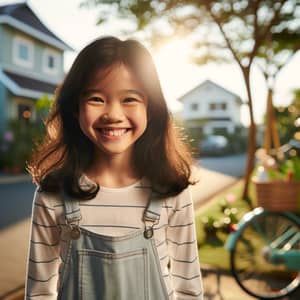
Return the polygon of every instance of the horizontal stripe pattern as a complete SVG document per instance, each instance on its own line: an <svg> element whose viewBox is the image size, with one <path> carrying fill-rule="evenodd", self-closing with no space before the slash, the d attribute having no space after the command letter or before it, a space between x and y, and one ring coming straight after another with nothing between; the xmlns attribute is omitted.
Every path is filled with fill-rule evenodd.
<svg viewBox="0 0 300 300"><path fill-rule="evenodd" d="M180 298L198 300L202 299L202 288L194 221L194 212L190 192L187 188L177 196L168 198L163 201L160 222L154 226L154 237L162 272L170 299L174 299L175 295ZM40 297L44 299L57 299L57 283L66 251L69 229L65 222L64 208L61 197L40 192L36 192L33 209L29 259L27 272L26 289L27 299L36 299ZM128 188L112 189L101 188L96 197L90 200L83 200L79 202L82 218L79 225L89 230L104 235L118 236L144 227L142 216L147 205L150 189L148 185L144 186L141 182Z"/></svg>
<svg viewBox="0 0 300 300"><path fill-rule="evenodd" d="M29 279L33 281L40 282L47 282L51 280L53 278L57 276L58 276L58 274L54 274L49 277L50 278L45 279L37 278L33 278L33 277L29 275L28 278Z"/></svg>

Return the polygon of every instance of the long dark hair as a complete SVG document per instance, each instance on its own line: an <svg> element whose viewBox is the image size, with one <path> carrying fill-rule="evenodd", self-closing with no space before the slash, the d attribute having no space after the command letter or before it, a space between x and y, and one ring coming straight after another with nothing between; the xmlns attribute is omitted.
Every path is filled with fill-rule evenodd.
<svg viewBox="0 0 300 300"><path fill-rule="evenodd" d="M94 150L94 145L82 132L76 117L79 109L79 98L83 89L97 70L111 66L117 63L122 63L132 70L140 81L148 97L148 105L147 110L148 120L147 127L143 135L136 142L134 148L134 164L139 174L146 177L151 182L153 189L164 197L178 194L190 184L191 166L191 155L181 136L174 126L163 95L157 73L151 56L147 49L135 40L127 40L123 41L114 37L105 37L96 40L87 46L80 52L62 83L57 89L54 102L46 122L47 132L43 141L34 153L28 165L28 169L32 176L35 183L39 184L42 190L50 192L57 192L63 188L70 196L85 199L89 199L95 196L99 188L82 189L79 179L92 162Z"/></svg>

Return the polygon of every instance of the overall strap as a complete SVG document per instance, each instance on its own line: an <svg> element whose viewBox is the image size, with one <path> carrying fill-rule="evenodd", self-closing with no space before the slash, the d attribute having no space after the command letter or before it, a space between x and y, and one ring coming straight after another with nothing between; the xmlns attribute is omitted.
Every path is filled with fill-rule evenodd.
<svg viewBox="0 0 300 300"><path fill-rule="evenodd" d="M151 192L147 206L144 212L143 219L145 221L149 221L157 224L160 218L161 207L162 201L161 201L157 199L157 195L153 192Z"/></svg>
<svg viewBox="0 0 300 300"><path fill-rule="evenodd" d="M144 212L143 219L143 220L145 224L144 236L147 240L153 236L153 227L154 225L159 223L162 205L162 201L156 196L158 195L153 192L151 192L147 206ZM150 223L152 225L147 225Z"/></svg>
<svg viewBox="0 0 300 300"><path fill-rule="evenodd" d="M68 225L76 224L77 222L78 224L81 219L81 216L79 204L79 200L75 199L71 199L71 197L64 192L63 193L63 200L65 212L65 218Z"/></svg>

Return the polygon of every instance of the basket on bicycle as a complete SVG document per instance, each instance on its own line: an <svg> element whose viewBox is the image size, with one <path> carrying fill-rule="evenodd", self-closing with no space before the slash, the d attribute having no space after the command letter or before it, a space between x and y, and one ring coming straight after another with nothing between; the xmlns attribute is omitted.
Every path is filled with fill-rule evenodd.
<svg viewBox="0 0 300 300"><path fill-rule="evenodd" d="M266 182L259 182L254 180L256 191L257 205L271 211L288 211L297 212L299 207L300 187L300 180L283 181L279 180Z"/></svg>

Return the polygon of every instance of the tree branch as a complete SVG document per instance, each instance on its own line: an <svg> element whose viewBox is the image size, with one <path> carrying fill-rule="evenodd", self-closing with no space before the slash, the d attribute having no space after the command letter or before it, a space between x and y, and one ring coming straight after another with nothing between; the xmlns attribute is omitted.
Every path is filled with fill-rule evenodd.
<svg viewBox="0 0 300 300"><path fill-rule="evenodd" d="M280 3L281 4L277 10L274 10L274 15L272 19L270 21L269 25L265 27L265 31L260 34L258 30L256 33L256 35L254 38L255 42L249 58L249 66L250 66L253 60L256 55L258 49L261 45L262 41L266 38L267 34L270 32L271 28L278 20L279 15L282 8L286 1L287 0L281 0Z"/></svg>
<svg viewBox="0 0 300 300"><path fill-rule="evenodd" d="M239 58L231 43L224 30L222 26L222 23L217 16L213 13L211 8L210 3L206 2L204 4L208 13L217 25L223 36L227 46L231 52L235 59L238 64L243 71L244 67Z"/></svg>

